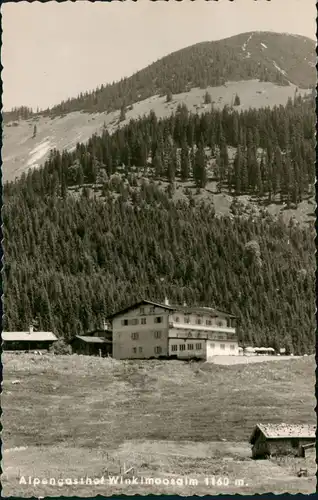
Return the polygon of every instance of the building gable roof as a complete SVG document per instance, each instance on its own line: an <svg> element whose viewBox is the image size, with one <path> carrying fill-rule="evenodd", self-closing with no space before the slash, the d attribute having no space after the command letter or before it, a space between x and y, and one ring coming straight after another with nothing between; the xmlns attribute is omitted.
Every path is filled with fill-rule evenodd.
<svg viewBox="0 0 318 500"><path fill-rule="evenodd" d="M30 342L39 341L37 342L48 341L58 341L57 337L51 332L46 332L36 331L38 332L32 331L34 332L2 332L2 340L8 342L12 341L13 342L23 341Z"/></svg>
<svg viewBox="0 0 318 500"><path fill-rule="evenodd" d="M109 316L108 318L111 319L117 316L125 313L132 309L139 307L144 304L158 307L172 311L179 311L185 314L192 314L190 313L199 314L209 314L216 317L219 316L230 317L235 318L235 316L215 308L198 306L193 306L193 307L185 305L171 304L167 304L159 303L147 300L144 299L125 308Z"/></svg>
<svg viewBox="0 0 318 500"><path fill-rule="evenodd" d="M191 314L191 313L204 315L202 314L210 315L214 317L219 317L219 316L236 318L235 317L235 316L229 313L210 307L196 306L192 306L172 304L171 306L173 310L182 312L185 314Z"/></svg>
<svg viewBox="0 0 318 500"><path fill-rule="evenodd" d="M129 306L121 310L120 310L113 314L108 317L110 319L127 312L132 309L134 309L143 305L143 304L148 305L150 305L170 310L175 310L172 306L154 302L147 300L142 300Z"/></svg>
<svg viewBox="0 0 318 500"><path fill-rule="evenodd" d="M280 423L282 424L257 424L251 436L250 440L250 444L254 444L261 432L267 439L300 438L311 438L315 439L316 435L316 426L312 425L304 424L297 424L299 425Z"/></svg>

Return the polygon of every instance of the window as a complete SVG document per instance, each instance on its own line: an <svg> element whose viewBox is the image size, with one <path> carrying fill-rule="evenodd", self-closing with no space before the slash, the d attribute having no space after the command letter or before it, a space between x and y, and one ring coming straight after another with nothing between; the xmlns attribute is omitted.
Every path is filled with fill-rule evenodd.
<svg viewBox="0 0 318 500"><path fill-rule="evenodd" d="M130 323L132 325L137 325L139 323L138 319L132 319Z"/></svg>
<svg viewBox="0 0 318 500"><path fill-rule="evenodd" d="M155 307L153 306L152 305L149 309L150 314L156 313L155 312Z"/></svg>
<svg viewBox="0 0 318 500"><path fill-rule="evenodd" d="M132 349L134 354L137 353L137 348L135 347Z"/></svg>
<svg viewBox="0 0 318 500"><path fill-rule="evenodd" d="M155 348L155 352L156 354L160 354L162 352L162 348L160 346L156 346Z"/></svg>
<svg viewBox="0 0 318 500"><path fill-rule="evenodd" d="M179 345L172 345L171 347L171 351L175 352L176 350L177 352L178 346Z"/></svg>
<svg viewBox="0 0 318 500"><path fill-rule="evenodd" d="M210 320L206 320L206 324L207 326L211 326L212 325L212 321Z"/></svg>
<svg viewBox="0 0 318 500"><path fill-rule="evenodd" d="M235 349L235 345L230 345L230 349L233 350Z"/></svg>
<svg viewBox="0 0 318 500"><path fill-rule="evenodd" d="M141 318L141 324L145 325L146 323L146 318Z"/></svg>
<svg viewBox="0 0 318 500"><path fill-rule="evenodd" d="M179 346L179 350L182 351L184 351L186 348L185 344L180 344Z"/></svg>
<svg viewBox="0 0 318 500"><path fill-rule="evenodd" d="M201 318L197 318L196 320L196 324L201 325L202 323L202 322Z"/></svg>
<svg viewBox="0 0 318 500"><path fill-rule="evenodd" d="M220 348L223 349L225 349L225 344L220 344Z"/></svg>
<svg viewBox="0 0 318 500"><path fill-rule="evenodd" d="M154 333L154 337L158 339L159 338L161 338L161 331L155 331Z"/></svg>
<svg viewBox="0 0 318 500"><path fill-rule="evenodd" d="M196 350L201 350L202 348L202 343L196 343L195 348L196 346Z"/></svg>
<svg viewBox="0 0 318 500"><path fill-rule="evenodd" d="M162 323L163 318L161 316L159 317L155 317L154 320L155 323Z"/></svg>
<svg viewBox="0 0 318 500"><path fill-rule="evenodd" d="M189 316L185 316L184 319L184 323L189 324L190 323L190 319Z"/></svg>
<svg viewBox="0 0 318 500"><path fill-rule="evenodd" d="M188 350L193 350L194 349L194 345L192 344L188 344Z"/></svg>
<svg viewBox="0 0 318 500"><path fill-rule="evenodd" d="M211 349L214 349L215 347L215 343L211 343L210 345Z"/></svg>
<svg viewBox="0 0 318 500"><path fill-rule="evenodd" d="M145 314L145 309L146 308L142 307L140 309L140 314L143 315Z"/></svg>
<svg viewBox="0 0 318 500"><path fill-rule="evenodd" d="M121 321L121 325L123 326L127 326L128 324L128 320L126 319L122 320Z"/></svg>
<svg viewBox="0 0 318 500"><path fill-rule="evenodd" d="M143 350L142 347L139 347L139 353L142 353Z"/></svg>
<svg viewBox="0 0 318 500"><path fill-rule="evenodd" d="M175 320L178 324L180 322L180 318L177 316L175 319Z"/></svg>
<svg viewBox="0 0 318 500"><path fill-rule="evenodd" d="M217 326L222 327L223 325L223 321L219 321L221 320L217 321Z"/></svg>
<svg viewBox="0 0 318 500"><path fill-rule="evenodd" d="M139 333L135 333L137 332L131 334L132 341L133 340L138 340L139 338Z"/></svg>

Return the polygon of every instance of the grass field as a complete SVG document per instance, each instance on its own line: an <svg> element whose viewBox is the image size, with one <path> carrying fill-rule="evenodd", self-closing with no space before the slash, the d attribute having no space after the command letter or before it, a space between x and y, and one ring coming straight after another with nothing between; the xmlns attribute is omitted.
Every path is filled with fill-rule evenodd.
<svg viewBox="0 0 318 500"><path fill-rule="evenodd" d="M80 356L34 356L5 354L3 358L4 374L2 401L3 417L3 496L86 496L120 494L147 494L156 493L188 495L194 494L288 492L311 493L315 491L315 463L306 459L252 461L248 439L255 424L259 422L316 423L314 408L315 359L310 356L297 359L227 366L203 363L185 363L177 361L120 361ZM130 467L134 469L123 477L152 478L168 481L167 485L131 484L68 485L64 486L20 484L19 477L54 478L58 479L86 477L93 478L120 476ZM198 485L171 485L175 479L185 482L185 478L197 479ZM220 484L206 486L204 478L214 476ZM297 471L302 467L308 468L308 477L297 477Z"/></svg>

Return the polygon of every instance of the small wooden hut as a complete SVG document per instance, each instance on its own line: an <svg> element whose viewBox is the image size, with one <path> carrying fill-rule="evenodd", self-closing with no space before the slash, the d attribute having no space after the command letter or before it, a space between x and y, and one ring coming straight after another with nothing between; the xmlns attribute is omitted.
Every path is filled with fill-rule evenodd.
<svg viewBox="0 0 318 500"><path fill-rule="evenodd" d="M77 354L92 355L104 357L112 355L112 341L105 338L94 336L82 336L78 335L71 341L72 351Z"/></svg>
<svg viewBox="0 0 318 500"><path fill-rule="evenodd" d="M281 423L283 424L257 424L253 431L250 439L250 443L252 446L252 454L253 458L267 458L271 456L281 456L285 455L304 456L303 446L317 442L316 441L316 427L313 425L301 424L303 425L292 425Z"/></svg>

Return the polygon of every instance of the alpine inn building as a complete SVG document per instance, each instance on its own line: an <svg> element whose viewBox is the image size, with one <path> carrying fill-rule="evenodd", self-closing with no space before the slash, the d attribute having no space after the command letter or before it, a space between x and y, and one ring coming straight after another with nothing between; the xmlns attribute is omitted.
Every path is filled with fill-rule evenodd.
<svg viewBox="0 0 318 500"><path fill-rule="evenodd" d="M118 359L144 359L173 356L174 358L187 359L196 358L208 360L217 355L239 355L238 341L235 327L236 319L234 315L208 307L190 307L186 305L173 305L166 299L164 303L158 303L147 300L143 300L114 314L109 318L112 322L113 340L113 358Z"/></svg>

